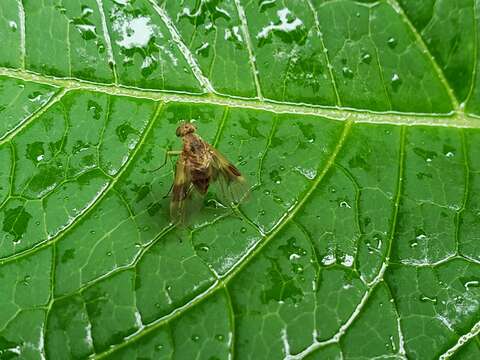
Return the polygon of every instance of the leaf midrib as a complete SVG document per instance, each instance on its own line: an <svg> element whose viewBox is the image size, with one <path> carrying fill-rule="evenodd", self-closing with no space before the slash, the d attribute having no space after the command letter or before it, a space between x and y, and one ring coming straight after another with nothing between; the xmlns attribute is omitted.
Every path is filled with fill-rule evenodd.
<svg viewBox="0 0 480 360"><path fill-rule="evenodd" d="M236 97L220 94L196 94L181 92L158 90L149 90L119 85L92 82L70 78L58 78L27 71L0 67L0 76L6 76L14 79L64 88L66 92L80 90L103 93L115 96L124 96L166 102L193 103L215 105L264 111L281 114L307 115L342 121L350 120L356 123L387 124L400 126L404 125L433 126L463 128L480 128L480 116L465 113L461 108L447 114L396 112L392 111L382 112L352 108L310 105L303 103L298 104L271 100L264 100Z"/></svg>

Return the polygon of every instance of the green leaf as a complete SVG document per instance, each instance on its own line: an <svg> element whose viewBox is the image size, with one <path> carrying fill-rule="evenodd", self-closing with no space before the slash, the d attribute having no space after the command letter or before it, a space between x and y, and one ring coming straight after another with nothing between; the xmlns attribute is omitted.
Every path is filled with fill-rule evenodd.
<svg viewBox="0 0 480 360"><path fill-rule="evenodd" d="M5 0L0 2L0 243L0 355L1 359L103 359L249 359L345 359L400 358L423 359L480 359L480 63L477 58L479 21L477 0L387 0L377 1L111 0ZM191 229L176 229L169 223L167 195L173 176L170 166L151 172L163 162L166 151L182 147L174 132L179 120L196 120L200 134L234 162L250 181L250 200L234 211L217 202L214 187Z"/></svg>

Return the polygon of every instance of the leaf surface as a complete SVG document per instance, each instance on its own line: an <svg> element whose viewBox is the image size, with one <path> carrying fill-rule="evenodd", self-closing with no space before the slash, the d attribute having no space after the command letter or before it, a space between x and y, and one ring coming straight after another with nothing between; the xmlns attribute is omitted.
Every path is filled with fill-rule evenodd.
<svg viewBox="0 0 480 360"><path fill-rule="evenodd" d="M480 93L477 0L286 1L46 0L0 1L0 162L0 358L223 359L336 359L410 358L415 359L475 359L480 357ZM152 173L163 161L167 151L181 147L174 130L180 120L196 120L200 134L236 164L252 185L250 200L234 211L222 206L213 189L192 229L175 229L169 222L167 193L173 177L170 166Z"/></svg>

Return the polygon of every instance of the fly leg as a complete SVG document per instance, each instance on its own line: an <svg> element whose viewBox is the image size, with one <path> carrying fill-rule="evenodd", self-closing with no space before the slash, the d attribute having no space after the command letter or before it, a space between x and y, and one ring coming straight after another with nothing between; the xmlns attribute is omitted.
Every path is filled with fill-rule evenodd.
<svg viewBox="0 0 480 360"><path fill-rule="evenodd" d="M156 171L162 168L167 164L167 160L170 159L171 159L172 156L177 156L181 154L183 152L178 150L174 151L170 150L165 152L165 158L163 164L159 167L149 171L152 172ZM168 197L171 192L173 188L174 183L172 181L172 184L169 189L168 192L162 197L164 198Z"/></svg>
<svg viewBox="0 0 480 360"><path fill-rule="evenodd" d="M168 191L163 197L163 199L167 198L171 192L173 188L174 184L173 181Z"/></svg>
<svg viewBox="0 0 480 360"><path fill-rule="evenodd" d="M172 157L170 156L177 156L181 154L183 152L181 151L178 150L174 151L167 151L165 154L165 158L163 164L159 167L155 169L150 170L148 171L152 172L156 171L162 168L166 165L168 159Z"/></svg>

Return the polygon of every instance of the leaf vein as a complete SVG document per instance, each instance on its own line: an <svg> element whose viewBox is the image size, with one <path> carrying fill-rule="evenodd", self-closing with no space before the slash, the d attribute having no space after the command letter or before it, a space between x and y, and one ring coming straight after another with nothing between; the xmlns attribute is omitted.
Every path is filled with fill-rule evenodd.
<svg viewBox="0 0 480 360"><path fill-rule="evenodd" d="M23 0L17 0L19 17L20 29L19 28L20 40L20 65L22 69L25 69L26 56L25 35L25 12L23 4Z"/></svg>
<svg viewBox="0 0 480 360"><path fill-rule="evenodd" d="M30 248L16 254L0 258L0 265L23 258L32 254L59 241L71 228L77 224L98 205L101 201L110 191L121 177L136 156L143 144L146 138L151 130L163 107L163 103L159 102L156 109L143 134L143 138L140 140L128 159L124 164L110 183L101 190L96 198L71 222L53 237L45 241L36 244Z"/></svg>
<svg viewBox="0 0 480 360"><path fill-rule="evenodd" d="M106 45L106 48L109 64L112 70L114 78L114 83L117 84L118 80L116 68L116 64L113 53L113 49L111 39L106 22L106 18L105 13L103 7L103 0L96 0L97 6L98 7L101 19L102 30L103 32Z"/></svg>
<svg viewBox="0 0 480 360"><path fill-rule="evenodd" d="M438 63L435 59L420 33L419 33L410 20L397 0L387 0L387 2L401 17L407 25L410 30L416 39L420 47L425 53L432 65L437 76L447 92L451 101L452 105L455 110L458 110L460 106L458 100L443 71Z"/></svg>
<svg viewBox="0 0 480 360"><path fill-rule="evenodd" d="M174 41L180 51L189 65L194 75L200 84L206 92L211 93L215 92L213 87L208 78L204 76L197 61L191 52L182 39L179 32L165 10L158 5L155 1L149 0L152 6L168 29L173 41Z"/></svg>
<svg viewBox="0 0 480 360"><path fill-rule="evenodd" d="M258 99L263 100L262 90L261 90L257 67L255 57L253 52L253 48L248 28L248 24L246 16L244 9L239 0L235 0L235 4L239 18L241 22L241 29L246 45L249 57L249 61L254 81Z"/></svg>

